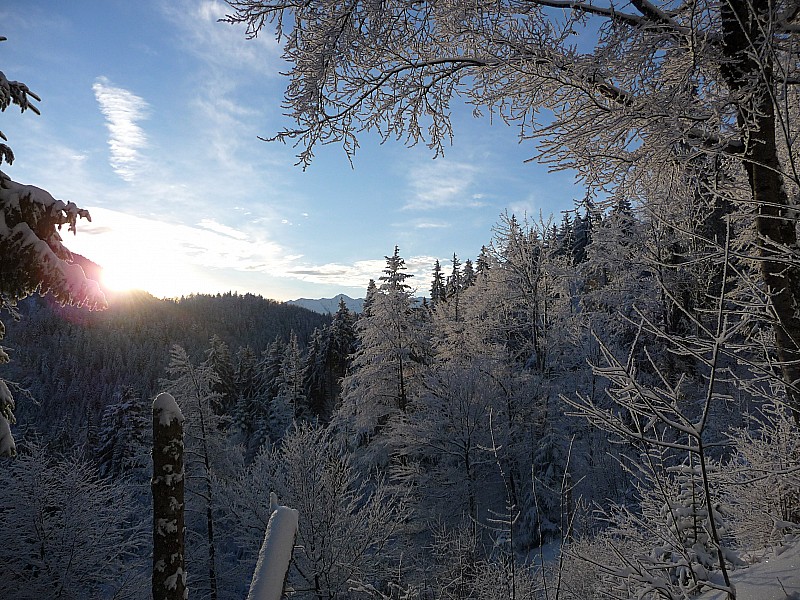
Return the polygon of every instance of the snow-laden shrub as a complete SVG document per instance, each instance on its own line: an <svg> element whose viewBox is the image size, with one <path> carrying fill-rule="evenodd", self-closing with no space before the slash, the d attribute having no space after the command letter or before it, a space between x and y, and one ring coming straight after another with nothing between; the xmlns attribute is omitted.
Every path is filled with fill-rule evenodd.
<svg viewBox="0 0 800 600"><path fill-rule="evenodd" d="M606 593L616 593L613 597L662 598L673 600L687 600L710 588L725 589L723 570L745 564L731 548L731 539L727 532L725 507L717 500L720 495L710 480L711 496L715 501L710 508L702 489L705 483L699 465L690 461L668 466L666 457L659 451L642 456L635 474L638 500L634 505L615 505L603 514L609 526L591 542L572 547L568 571L573 571L573 576L579 578L581 569L596 569L599 584ZM574 565L573 560L584 561L584 567Z"/></svg>
<svg viewBox="0 0 800 600"><path fill-rule="evenodd" d="M0 598L7 600L39 600L45 598L114 598L118 600L139 600L147 597L149 590L146 532L148 521L133 517L135 507L125 483L101 477L94 466L76 454L56 455L35 441L21 445L19 456L0 468Z"/></svg>
<svg viewBox="0 0 800 600"><path fill-rule="evenodd" d="M760 415L751 417L748 428L737 429L728 435L735 453L722 471L730 509L730 524L732 534L741 546L755 549L764 548L781 541L785 532L800 527L800 440L800 432L788 408L778 404L771 404L763 407Z"/></svg>
<svg viewBox="0 0 800 600"><path fill-rule="evenodd" d="M381 480L362 476L354 467L349 457L326 429L303 424L289 431L278 446L273 449L263 448L240 477L228 482L222 493L223 501L229 504L229 529L237 532L235 542L248 572L252 572L259 546L270 516L268 495L274 489L281 502L299 511L299 528L288 580L294 598L362 597L366 594L384 593L392 582L397 583L402 555L398 539L408 519L410 509L406 493L394 490ZM398 584L405 589L407 583L402 579Z"/></svg>

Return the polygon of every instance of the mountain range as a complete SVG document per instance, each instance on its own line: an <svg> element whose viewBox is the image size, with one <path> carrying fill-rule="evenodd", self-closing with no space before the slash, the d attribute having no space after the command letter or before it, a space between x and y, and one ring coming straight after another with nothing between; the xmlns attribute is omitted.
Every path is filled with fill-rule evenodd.
<svg viewBox="0 0 800 600"><path fill-rule="evenodd" d="M286 304L290 304L302 307L317 313L324 314L335 314L338 309L340 300L343 300L348 309L359 314L363 311L364 298L354 299L344 294L339 294L331 298L310 299L304 298L286 301Z"/></svg>

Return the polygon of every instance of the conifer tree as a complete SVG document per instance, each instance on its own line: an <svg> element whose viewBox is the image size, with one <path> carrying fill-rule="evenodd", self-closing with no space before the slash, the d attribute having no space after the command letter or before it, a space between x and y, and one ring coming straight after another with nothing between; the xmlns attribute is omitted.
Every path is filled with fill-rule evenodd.
<svg viewBox="0 0 800 600"><path fill-rule="evenodd" d="M327 402L325 384L325 362L328 351L327 347L329 342L328 336L325 328L321 329L317 328L313 331L307 346L304 360L303 373L303 385L307 395L310 414L318 417L323 411L323 407Z"/></svg>
<svg viewBox="0 0 800 600"><path fill-rule="evenodd" d="M91 309L106 307L106 300L97 283L88 279L81 267L73 262L71 252L63 245L60 233L65 225L68 232L75 233L79 218L91 220L88 211L78 208L74 203L57 200L46 191L31 185L24 185L11 180L9 176L0 170L0 280L0 313L6 311L16 318L15 303L33 294L50 294L60 303L81 306ZM10 80L0 70L0 113L15 104L23 112L27 110L40 114L35 102L41 99L23 83ZM0 378L0 455L14 455L16 451L11 426L14 422L14 399L7 382ZM4 162L11 164L15 157L10 147L0 141L0 166ZM0 344L0 364L8 363L10 357ZM5 327L0 320L0 342L5 337ZM7 140L1 130L0 139ZM0 36L0 42L5 41L5 37Z"/></svg>
<svg viewBox="0 0 800 600"><path fill-rule="evenodd" d="M381 292L398 293L409 293L411 289L409 285L405 283L406 279L413 277L413 275L406 273L405 260L399 255L399 246L396 245L392 256L386 256L386 266L383 271L383 275L378 278L382 283L379 288Z"/></svg>
<svg viewBox="0 0 800 600"><path fill-rule="evenodd" d="M377 293L377 286L374 279L370 279L366 290L364 302L363 307L363 316L369 316L374 299Z"/></svg>
<svg viewBox="0 0 800 600"><path fill-rule="evenodd" d="M359 440L368 439L386 427L392 417L405 412L418 381L420 364L424 353L420 330L413 304L410 286L405 282L411 275L405 273L405 262L399 254L399 248L395 247L393 255L386 257L386 266L380 279L382 285L373 293L371 304L356 324L358 342L350 373L343 381L343 405L337 418L345 420L347 429L354 433Z"/></svg>
<svg viewBox="0 0 800 600"><path fill-rule="evenodd" d="M205 516L203 524L186 524L204 529L205 538L206 586L211 600L217 600L218 591L214 509L215 505L215 474L217 465L224 461L225 455L222 420L213 407L219 406L220 396L214 389L219 382L217 374L208 361L195 365L182 347L174 345L170 353L170 362L167 369L168 379L162 380L163 389L175 398L186 420L184 427L187 450L186 468L188 480L192 485L188 487L187 494L201 501L204 509L193 514ZM191 544L187 548L187 562L192 562L193 548Z"/></svg>
<svg viewBox="0 0 800 600"><path fill-rule="evenodd" d="M434 307L437 302L446 300L445 281L444 276L438 259L435 260L430 291L430 297L431 303Z"/></svg>
<svg viewBox="0 0 800 600"><path fill-rule="evenodd" d="M482 245L481 249L475 263L475 271L476 277L486 277L490 268L491 260L490 252L486 246Z"/></svg>
<svg viewBox="0 0 800 600"><path fill-rule="evenodd" d="M459 312L460 306L460 299L463 286L461 267L461 263L455 252L452 259L452 266L451 275L448 277L446 285L446 294L448 301L453 305L453 317L456 322L461 321L461 316Z"/></svg>
<svg viewBox="0 0 800 600"><path fill-rule="evenodd" d="M215 410L222 415L229 414L236 400L237 393L236 384L236 373L229 347L217 334L211 336L206 354L206 364L215 374L212 390L217 396Z"/></svg>
<svg viewBox="0 0 800 600"><path fill-rule="evenodd" d="M126 387L119 392L115 401L106 407L101 420L96 452L100 474L107 476L117 476L132 470L144 470L149 462L147 454L150 446L148 431L150 430L149 416L145 405L132 388Z"/></svg>
<svg viewBox="0 0 800 600"><path fill-rule="evenodd" d="M271 401L277 394L281 383L281 372L286 348L286 344L280 337L276 337L269 347L262 359L262 364L261 369L267 398Z"/></svg>
<svg viewBox="0 0 800 600"><path fill-rule="evenodd" d="M275 439L280 439L295 421L308 417L308 408L306 392L304 382L304 366L303 359L296 334L292 329L285 351L281 366L280 383L277 394L273 402L273 410L271 414L271 427Z"/></svg>
<svg viewBox="0 0 800 600"><path fill-rule="evenodd" d="M233 419L239 431L246 450L246 457L251 460L261 446L269 437L268 415L269 411L269 386L263 371L263 364L260 364L254 352L250 347L246 346L240 349L237 354L237 362L235 378L236 396L236 402L233 411Z"/></svg>
<svg viewBox="0 0 800 600"><path fill-rule="evenodd" d="M466 259L463 266L462 273L462 284L464 288L474 285L476 277L476 273L471 259Z"/></svg>
<svg viewBox="0 0 800 600"><path fill-rule="evenodd" d="M306 387L309 395L309 406L312 414L325 422L329 420L338 403L341 392L341 379L346 375L350 362L350 357L356 346L355 317L347 307L343 300L340 300L338 309L330 324L313 336L306 359L305 374Z"/></svg>

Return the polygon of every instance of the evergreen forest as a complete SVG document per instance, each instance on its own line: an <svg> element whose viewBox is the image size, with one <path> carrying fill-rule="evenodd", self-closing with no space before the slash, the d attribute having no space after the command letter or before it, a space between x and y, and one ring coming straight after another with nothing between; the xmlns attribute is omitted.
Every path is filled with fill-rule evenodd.
<svg viewBox="0 0 800 600"><path fill-rule="evenodd" d="M426 280L410 274L399 246L387 249L384 268L369 281L359 314L342 303L328 316L249 294L199 295L163 301L141 293L109 297L62 242L89 211L0 174L0 600L83 599L224 600L247 597L276 515L297 515L287 572L269 576L270 599L357 600L796 600L800 595L800 166L797 148L800 101L800 4L787 0L542 0L479 2L286 2L227 0L221 24L239 26L245 38L273 39L258 50L282 62L284 127L261 139L293 143L299 167L308 168L318 147L336 143L352 161L364 136L426 146L438 157L454 137L453 116L462 108L514 127L533 158L552 169L572 172L584 197L555 217L504 212L474 254L435 261ZM0 72L0 107L38 113L36 93ZM15 160L10 146L0 142L0 163ZM230 87L222 76L207 87Z"/></svg>
<svg viewBox="0 0 800 600"><path fill-rule="evenodd" d="M88 311L35 296L19 303L5 331L9 361L1 373L16 397L16 458L3 459L0 512L1 585L6 598L149 598L151 496L152 398L161 391L172 393L186 419L186 565L190 598L245 598L270 513L270 491L301 516L286 587L290 598L506 598L691 597L728 586L737 569L791 540L800 516L797 416L784 397L756 264L735 251L749 230L731 218L723 229L710 229L702 206L669 204L670 218L655 218L623 201L601 208L584 201L555 222L503 214L476 257L432 264L430 281L412 279L397 246L366 290L363 313L352 313L342 301L336 314L326 316L252 295L230 294L159 300L141 292L114 299L106 310Z"/></svg>

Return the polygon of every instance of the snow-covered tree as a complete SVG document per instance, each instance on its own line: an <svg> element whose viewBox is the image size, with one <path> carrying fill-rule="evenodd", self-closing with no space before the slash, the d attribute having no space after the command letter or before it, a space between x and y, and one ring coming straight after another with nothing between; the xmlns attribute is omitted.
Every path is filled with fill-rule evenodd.
<svg viewBox="0 0 800 600"><path fill-rule="evenodd" d="M440 301L446 300L445 283L445 279L439 260L437 259L434 264L432 276L432 281L430 291L430 296L431 304L435 306Z"/></svg>
<svg viewBox="0 0 800 600"><path fill-rule="evenodd" d="M492 494L488 493L486 483L493 480L497 483L493 456L486 450L492 446L491 432L487 426L493 412L497 415L501 411L499 391L487 370L490 366L477 359L469 362L453 360L438 366L425 376L419 393L412 403L407 415L394 426L392 443L401 457L401 465L395 468L395 477L404 477L414 487L424 491L417 517L428 521L437 520L452 527L464 520L472 524L474 539L479 525L485 522L486 509L491 506Z"/></svg>
<svg viewBox="0 0 800 600"><path fill-rule="evenodd" d="M269 417L271 436L273 440L280 440L292 426L295 421L308 417L308 407L304 376L304 363L299 344L295 333L292 331L285 349L280 371L278 388L276 394L271 403Z"/></svg>
<svg viewBox="0 0 800 600"><path fill-rule="evenodd" d="M104 475L117 476L133 470L144 471L149 462L150 435L148 433L151 428L149 415L144 403L132 388L126 387L120 391L115 401L106 408L103 414L98 435L96 455L100 472Z"/></svg>
<svg viewBox="0 0 800 600"><path fill-rule="evenodd" d="M362 443L385 429L392 417L406 411L419 380L421 363L424 359L424 342L418 318L420 309L414 309L410 286L404 281L411 276L405 272L405 262L399 254L399 250L396 246L393 255L386 257L387 264L380 279L381 285L372 296L369 308L356 323L358 342L350 372L343 381L342 405L337 416L341 424Z"/></svg>
<svg viewBox="0 0 800 600"><path fill-rule="evenodd" d="M504 214L494 229L495 233L491 249L500 268L495 270L497 295L495 311L502 320L496 324L507 340L507 351L520 363L534 368L541 375L553 369L563 357L570 358L567 348L578 339L573 333L576 323L571 305L574 273L571 267L571 259L561 253L545 222L534 222L525 217L520 221L513 215Z"/></svg>
<svg viewBox="0 0 800 600"><path fill-rule="evenodd" d="M89 213L72 203L57 200L46 191L31 185L18 184L0 170L0 299L0 312L6 311L15 316L14 307L18 301L32 294L51 294L58 302L93 308L104 308L107 302L97 283L86 278L84 271L72 261L72 255L63 244L60 231L66 226L68 232L75 233L78 219L83 218L90 220ZM30 110L39 115L39 110L33 102L41 99L23 83L9 80L0 71L0 113L15 104L21 111ZM15 445L9 426L14 423L14 400L7 382L0 378L0 455L14 455ZM0 143L0 162L12 163L15 155L7 144ZM0 364L8 362L9 358L4 348L0 345ZM6 330L0 321L0 342ZM5 141L5 136L0 130L0 138ZM0 42L7 38L0 37Z"/></svg>
<svg viewBox="0 0 800 600"><path fill-rule="evenodd" d="M715 206L730 203L734 211L711 211L745 216L753 234L739 252L756 260L767 297L777 359L784 385L795 409L800 408L800 266L797 260L797 152L799 51L796 42L800 13L794 0L635 1L628 4L556 0L427 3L423 5L396 0L385 3L289 3L260 0L228 0L233 10L226 20L245 24L251 37L274 25L290 66L285 101L296 126L278 133L275 138L296 140L301 146L300 161L309 164L317 143L341 143L350 155L358 148L357 136L366 129L413 144L423 141L439 153L452 136L451 101L455 96L520 128L522 140L538 139L537 157L557 168L573 168L589 187L629 197L641 190L641 183L655 172L676 180L692 172L699 154L721 165L711 197Z"/></svg>
<svg viewBox="0 0 800 600"><path fill-rule="evenodd" d="M800 469L797 464L797 458L800 454L800 434L790 410L784 405L770 401L764 403L757 416L751 416L746 423L746 427L737 428L729 433L733 456L720 466L720 481L725 490L724 497L729 507L729 526L734 537L741 547L759 548L782 543L785 531L792 531L800 525Z"/></svg>
<svg viewBox="0 0 800 600"><path fill-rule="evenodd" d="M341 379L346 375L350 362L350 357L356 349L355 315L349 310L342 299L330 325L322 329L309 345L309 351L306 358L305 379L309 396L308 400L311 413L325 422L329 420L339 402L341 391Z"/></svg>
<svg viewBox="0 0 800 600"><path fill-rule="evenodd" d="M218 592L214 510L216 499L216 485L215 476L222 473L226 458L227 449L224 444L221 418L213 408L219 405L220 395L213 390L219 378L208 361L196 366L182 347L174 345L170 353L170 362L167 370L168 378L161 381L164 390L175 398L185 418L184 433L187 448L186 471L189 484L187 488L188 503L193 506L196 502L202 505L202 509L194 509L187 519L187 529L201 532L205 543L199 547L187 543L187 564L200 558L205 561L207 578L204 583L211 599L216 600Z"/></svg>
<svg viewBox="0 0 800 600"><path fill-rule="evenodd" d="M279 449L261 452L232 490L235 513L246 528L251 569L270 514L269 491L274 490L283 503L296 509L300 514L296 549L289 573L289 584L297 597L330 600L356 593L382 589L399 567L401 554L399 538L409 514L408 497L393 490L383 482L363 475L355 468L349 456L328 430L307 424L301 424L285 436Z"/></svg>
<svg viewBox="0 0 800 600"><path fill-rule="evenodd" d="M140 518L125 482L101 476L93 465L75 453L58 454L37 442L25 441L16 460L7 462L0 474L0 596L9 600L38 600L42 598L86 598L109 597L132 600L142 600L147 597L147 521Z"/></svg>
<svg viewBox="0 0 800 600"><path fill-rule="evenodd" d="M215 375L212 391L217 394L217 404L214 408L219 414L229 415L237 397L237 390L236 371L229 347L219 336L213 335L209 342L209 347L206 352L206 365L211 368Z"/></svg>
<svg viewBox="0 0 800 600"><path fill-rule="evenodd" d="M743 562L730 546L730 540L725 529L724 507L717 501L707 505L708 494L702 490L707 481L699 464L692 464L692 459L683 464L665 466L669 454L662 449L651 449L635 469L634 476L637 505L615 505L607 512L608 528L598 539L606 548L592 547L592 556L582 556L597 566L603 580L603 589L618 596L680 599L695 597L703 590L714 589L723 591L728 598L736 598L735 591L731 589L728 574L732 566L744 566Z"/></svg>
<svg viewBox="0 0 800 600"><path fill-rule="evenodd" d="M466 259L463 266L462 273L462 284L464 288L474 285L476 276L475 268L471 259Z"/></svg>
<svg viewBox="0 0 800 600"><path fill-rule="evenodd" d="M362 315L365 316L369 316L371 311L372 304L377 293L377 286L374 279L371 278L368 283L364 299Z"/></svg>
<svg viewBox="0 0 800 600"><path fill-rule="evenodd" d="M460 312L461 296L464 285L463 284L461 268L461 262L455 252L452 258L452 267L451 274L447 279L445 289L446 297L449 303L453 305L453 318L456 322L462 319Z"/></svg>
<svg viewBox="0 0 800 600"><path fill-rule="evenodd" d="M269 405L270 401L269 392L270 384L267 380L264 370L264 363L259 361L255 352L247 345L238 351L235 378L236 402L232 412L234 422L239 433L239 439L246 449L246 457L251 460L262 444L269 438Z"/></svg>

